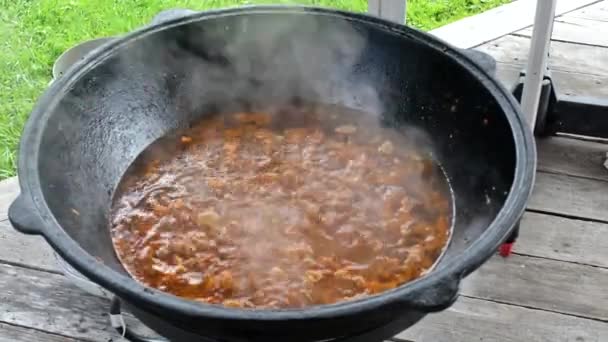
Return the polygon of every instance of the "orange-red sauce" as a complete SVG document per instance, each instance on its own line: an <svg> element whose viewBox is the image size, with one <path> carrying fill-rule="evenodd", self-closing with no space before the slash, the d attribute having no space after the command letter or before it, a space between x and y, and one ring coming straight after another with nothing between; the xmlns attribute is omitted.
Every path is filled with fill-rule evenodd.
<svg viewBox="0 0 608 342"><path fill-rule="evenodd" d="M443 173L430 159L416 150L405 138L358 117L310 110L297 112L227 114L206 119L176 136L167 137L149 147L125 176L115 196L112 212L111 230L116 251L126 270L139 282L176 295L204 302L242 308L295 308L337 302L388 290L421 276L433 266L447 244L450 234L452 209L450 194Z"/></svg>

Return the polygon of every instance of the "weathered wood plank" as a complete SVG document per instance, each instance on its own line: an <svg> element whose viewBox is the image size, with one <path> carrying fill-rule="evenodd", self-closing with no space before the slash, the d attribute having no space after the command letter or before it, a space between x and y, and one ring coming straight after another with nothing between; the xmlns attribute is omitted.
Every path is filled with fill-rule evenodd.
<svg viewBox="0 0 608 342"><path fill-rule="evenodd" d="M608 269L539 258L512 255L508 258L496 257L492 258L463 282L461 290L462 294L467 296L569 314L608 321L608 292L605 287L608 282Z"/></svg>
<svg viewBox="0 0 608 342"><path fill-rule="evenodd" d="M608 181L608 169L603 165L607 158L608 148L608 144L598 143L558 137L550 137L552 138L537 139L538 159L538 170L549 172Z"/></svg>
<svg viewBox="0 0 608 342"><path fill-rule="evenodd" d="M608 224L576 220L529 212L523 216L520 228L520 236L515 246L514 252L522 254L585 264L608 268Z"/></svg>
<svg viewBox="0 0 608 342"><path fill-rule="evenodd" d="M551 75L557 90L560 95L564 100L568 100L568 97L584 96L602 98L608 96L608 76L602 76L568 72L557 70L551 70Z"/></svg>
<svg viewBox="0 0 608 342"><path fill-rule="evenodd" d="M0 182L0 222L7 219L8 208L10 204L17 197L19 190L18 181L16 177L14 177Z"/></svg>
<svg viewBox="0 0 608 342"><path fill-rule="evenodd" d="M32 270L0 264L0 321L34 328L40 330L72 337L101 341L106 341L117 336L109 325L108 317L104 316L110 305L99 298L87 295L70 284L63 276Z"/></svg>
<svg viewBox="0 0 608 342"><path fill-rule="evenodd" d="M583 45L561 42L552 42L549 63L549 67L553 70L603 76L608 76L608 48ZM491 55L499 62L514 64L523 66L526 62L529 52L530 42L530 38L513 35L508 35L483 45L477 48Z"/></svg>
<svg viewBox="0 0 608 342"><path fill-rule="evenodd" d="M608 21L608 1L602 1L595 4L588 6L572 12L568 14L568 16L594 20L601 21Z"/></svg>
<svg viewBox="0 0 608 342"><path fill-rule="evenodd" d="M595 321L479 300L461 297L453 308L443 313L431 316L398 337L418 341L470 341L471 336L480 337L490 341L580 341L579 337L588 342L596 341L601 342L608 332L608 325ZM106 313L108 305L106 301L84 294L70 284L61 276L38 271L4 265L0 266L0 321L29 326L41 330L93 341L108 341L111 337L116 341L116 335L108 325ZM516 326L518 331L509 332L508 328ZM512 339L500 339L510 335Z"/></svg>
<svg viewBox="0 0 608 342"><path fill-rule="evenodd" d="M567 176L563 175L537 172L536 182L532 196L528 204L528 208L545 212L573 216L573 217L598 220L608 222L608 182Z"/></svg>
<svg viewBox="0 0 608 342"><path fill-rule="evenodd" d="M59 335L51 334L19 326L2 323L0 321L0 342L70 342L85 341L83 340L71 338Z"/></svg>
<svg viewBox="0 0 608 342"><path fill-rule="evenodd" d="M576 17L577 16L572 17L568 15L565 15L555 20L553 29L552 40L557 41L568 42L578 44L585 44L606 47L608 47L608 21L600 21ZM519 31L515 34L530 37L532 34L532 26ZM606 19L608 19L608 11L607 15Z"/></svg>
<svg viewBox="0 0 608 342"><path fill-rule="evenodd" d="M420 322L396 337L410 339L420 342L470 342L474 341L497 342L599 342L608 340L608 325L596 321L515 306L495 303L461 296L451 308L440 313L427 316Z"/></svg>
<svg viewBox="0 0 608 342"><path fill-rule="evenodd" d="M559 95L565 99L572 96L582 96L603 98L608 96L608 76L601 76L561 71L557 70L552 70L552 79ZM520 71L524 68L523 64L517 64L498 62L496 78L502 82L510 91L518 80Z"/></svg>
<svg viewBox="0 0 608 342"><path fill-rule="evenodd" d="M53 272L60 272L56 262L52 249L42 237L22 234L13 229L8 221L0 222L0 261L23 265Z"/></svg>
<svg viewBox="0 0 608 342"><path fill-rule="evenodd" d="M519 0L455 22L431 31L431 33L444 40L456 46L463 48L470 48L493 40L497 38L524 28L533 24L536 6L536 0ZM593 3L598 0L559 0L557 4L556 15L560 15Z"/></svg>
<svg viewBox="0 0 608 342"><path fill-rule="evenodd" d="M69 282L66 278L61 275L4 264L0 264L0 322L28 327L53 334L57 334L72 338L103 342L111 341L118 342L124 341L110 325L108 316L109 302L104 299L86 294ZM127 313L124 320L137 331L147 335L152 333Z"/></svg>

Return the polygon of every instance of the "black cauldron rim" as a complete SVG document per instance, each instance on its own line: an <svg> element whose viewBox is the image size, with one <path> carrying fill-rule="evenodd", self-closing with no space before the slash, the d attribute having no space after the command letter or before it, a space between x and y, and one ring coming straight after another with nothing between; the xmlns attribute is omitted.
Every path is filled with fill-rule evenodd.
<svg viewBox="0 0 608 342"><path fill-rule="evenodd" d="M461 279L477 268L494 253L500 244L504 241L523 212L527 201L531 193L535 175L536 151L533 137L517 102L501 84L456 48L427 33L367 15L320 7L284 5L256 5L202 12L144 27L105 44L69 70L63 77L52 84L38 101L24 129L20 143L18 168L21 193L9 208L9 218L14 227L24 233L42 235L60 255L80 272L90 279L130 302L155 311L163 310L176 311L186 316L224 319L273 321L317 319L330 318L346 314L352 315L393 303L397 303L424 312L440 311L450 306L456 300ZM302 309L266 310L248 310L228 308L194 302L144 286L128 276L118 273L94 258L78 245L61 227L45 202L38 172L38 159L40 142L48 117L61 99L78 79L117 51L131 42L164 29L211 18L216 18L224 16L259 14L263 13L308 14L333 17L355 22L363 22L422 43L448 56L457 64L467 70L488 89L504 110L515 142L516 163L512 185L503 207L483 234L461 254L446 262L443 267L407 284L380 294L356 300Z"/></svg>

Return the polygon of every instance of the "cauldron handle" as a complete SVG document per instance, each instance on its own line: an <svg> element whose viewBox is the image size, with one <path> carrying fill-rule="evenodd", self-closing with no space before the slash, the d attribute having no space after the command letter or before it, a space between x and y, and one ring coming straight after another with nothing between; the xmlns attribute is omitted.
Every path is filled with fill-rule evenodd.
<svg viewBox="0 0 608 342"><path fill-rule="evenodd" d="M38 211L35 207L32 200L25 194L21 193L11 204L8 211L8 218L12 226L18 231L25 234L38 235L42 235L44 232L44 224L42 218L39 216Z"/></svg>
<svg viewBox="0 0 608 342"><path fill-rule="evenodd" d="M453 275L449 275L433 286L415 290L408 294L406 298L403 298L403 305L422 312L436 312L444 310L450 307L457 300L459 292L460 284L462 277Z"/></svg>
<svg viewBox="0 0 608 342"><path fill-rule="evenodd" d="M183 17L193 14L198 12L188 9L183 9L178 8L174 9L170 9L159 12L158 14L154 16L149 25L154 25L158 24Z"/></svg>

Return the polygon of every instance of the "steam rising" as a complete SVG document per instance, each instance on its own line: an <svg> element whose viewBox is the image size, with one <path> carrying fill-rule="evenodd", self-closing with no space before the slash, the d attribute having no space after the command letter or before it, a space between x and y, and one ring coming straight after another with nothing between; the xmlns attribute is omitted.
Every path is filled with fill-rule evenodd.
<svg viewBox="0 0 608 342"><path fill-rule="evenodd" d="M273 123L297 127L300 120L305 120L306 113L298 112L298 108L319 104L319 118L331 133L338 124L355 126L376 149L392 150L394 144L400 152L411 147L412 154L423 154L431 149L431 141L426 134L413 128L406 128L407 139L383 125L384 106L379 93L385 87L378 81L384 76L362 68L370 57L368 36L345 21L310 15L267 16L260 14L234 18L217 24L214 20L177 27L168 32L160 32L147 41L140 42L117 64L133 73L142 67L163 76L146 82L143 86L168 92L172 104L160 119L164 121L177 117L177 128L182 128L209 114L262 111L269 114ZM271 252L279 246L297 249L283 231L290 221L306 221L306 214L281 197L255 198L257 205L237 221L247 225L243 232L229 240L239 245L241 255L240 266L260 274L272 269L282 257ZM168 188L170 198L196 197L202 200L214 197L195 157L187 157L193 165L181 164L176 168L179 179L175 178L175 171L159 176L165 179L144 187L133 177L134 183L124 185L138 190L126 195L127 201L119 195L115 227L127 217L143 203L149 200L170 208L172 201L157 194L157 188ZM156 144L146 151L146 161L171 158L176 154L172 144ZM385 210L382 203L366 198L372 194L361 191L357 205L376 214ZM422 170L411 174L403 187L430 190ZM125 252L125 245L116 244L121 257L133 275L141 280L139 268L132 266L134 252ZM229 201L214 208L222 216L239 215L243 203L234 204ZM147 56L143 65L132 64L161 42L168 50L160 56ZM163 234L158 232L178 224L163 217L150 230L151 235ZM197 239L187 235L172 237L171 246L187 244ZM310 181L307 185L316 184L313 192L339 192L327 184ZM308 268L293 262L288 273L296 276L307 272ZM391 241L383 227L376 230L378 241ZM326 110L331 107L356 109L358 114L346 111L335 113ZM400 185L391 190L387 180L384 196L390 196L391 191L404 191ZM339 217L345 209L332 209L326 215ZM164 264L158 268L164 272L172 272L174 265ZM357 192L354 186L349 190L342 185L341 192ZM333 114L341 114L338 120L329 118ZM343 208L351 199L341 199ZM381 253L366 247L368 253ZM202 275L195 275L197 285ZM214 159L209 156L201 159L208 161ZM321 200L333 201L330 196ZM337 172L334 177L345 177Z"/></svg>
<svg viewBox="0 0 608 342"><path fill-rule="evenodd" d="M314 16L296 15L267 19L262 16L252 18L244 17L233 20L231 26L205 26L199 30L194 23L191 30L185 29L185 39L177 42L179 49L186 49L196 61L193 69L186 71L178 93L178 108L195 111L208 106L211 97L222 110L227 106L255 107L260 104L281 107L302 100L311 102L332 100L332 104L338 104L378 115L384 111L375 86L362 78L352 79L353 69L359 62L368 42L365 34L356 30L346 21L334 20L330 26L325 19ZM198 98L191 93L202 94Z"/></svg>
<svg viewBox="0 0 608 342"><path fill-rule="evenodd" d="M382 120L386 111L381 94L384 90L383 75L376 70L370 70L369 38L366 32L341 19L325 16L296 14L280 16L257 13L227 18L209 19L202 23L194 22L160 31L135 41L118 51L117 55L99 65L93 72L85 76L62 103L71 108L72 118L63 122L72 122L83 129L62 129L79 132L69 143L77 146L74 155L96 155L103 164L82 165L90 179L75 180L81 188L89 187L88 193L97 195L71 206L83 213L96 213L72 218L78 227L96 227L98 234L94 236L84 229L73 232L81 244L94 255L101 255L105 261L116 259L108 254L107 219L112 192L132 161L153 141L177 129L184 128L207 115L225 112L264 110L274 116L273 120L295 119L292 115L285 118L283 108L305 103L342 106L369 114L363 119L353 115L350 123L370 132L385 132ZM431 140L426 133L412 127L402 127L415 150L432 151ZM104 243L100 244L99 236L103 236ZM98 128L111 126L110 130ZM108 141L121 143L109 145Z"/></svg>

